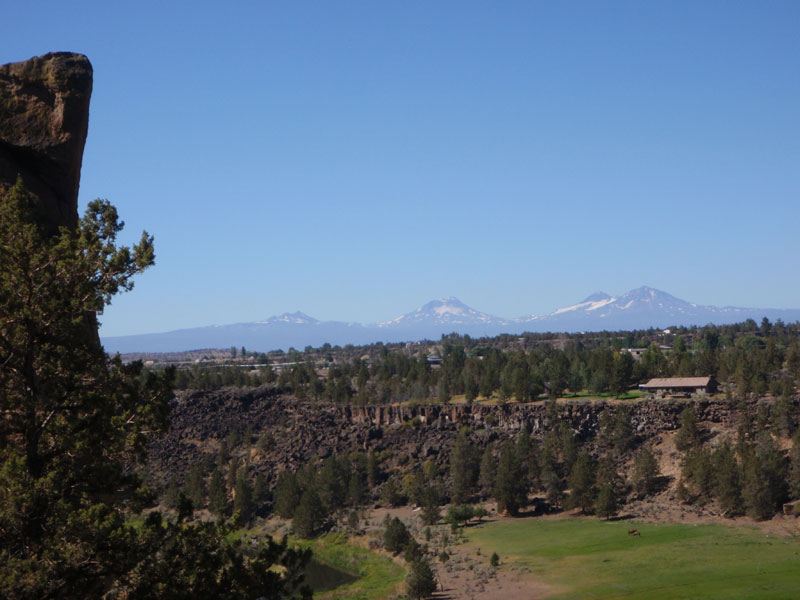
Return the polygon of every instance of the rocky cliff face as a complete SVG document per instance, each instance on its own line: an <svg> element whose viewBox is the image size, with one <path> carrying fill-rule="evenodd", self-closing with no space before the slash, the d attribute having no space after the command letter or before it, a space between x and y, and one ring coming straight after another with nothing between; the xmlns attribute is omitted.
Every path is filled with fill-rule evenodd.
<svg viewBox="0 0 800 600"><path fill-rule="evenodd" d="M567 422L580 440L592 441L598 432L601 412L617 408L611 403L578 401L559 403L556 415L549 415L544 403L519 404L513 403L504 406L460 405L399 406L383 405L360 406L303 402L281 395L272 387L250 390L223 390L216 392L184 392L178 395L172 406L172 423L169 433L151 444L150 455L158 471L181 479L187 470L207 453L213 453L231 431L245 432L249 427L255 437L266 431L274 438L274 445L265 451L249 451L253 466L271 481L284 468L294 469L317 457L371 450L392 450L391 466L397 467L429 460L442 464L446 462L459 428L465 425L471 428L473 441L482 447L495 440L515 437L523 425L536 437L542 438L547 428L557 421ZM630 404L632 427L641 441L679 428L681 412L687 404L682 401L647 400ZM699 422L725 430L736 430L740 414L734 403L723 400L692 400Z"/></svg>
<svg viewBox="0 0 800 600"><path fill-rule="evenodd" d="M83 152L88 129L89 106L92 87L92 67L86 56L70 53L52 53L21 62L0 66L0 191L14 185L20 174L28 189L38 198L42 222L54 231L61 225L74 227L77 222L77 201Z"/></svg>

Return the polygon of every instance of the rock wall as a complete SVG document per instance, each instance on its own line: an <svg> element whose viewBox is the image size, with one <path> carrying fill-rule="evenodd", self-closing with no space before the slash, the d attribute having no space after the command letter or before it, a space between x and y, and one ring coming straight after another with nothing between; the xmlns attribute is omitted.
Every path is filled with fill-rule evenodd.
<svg viewBox="0 0 800 600"><path fill-rule="evenodd" d="M20 174L26 186L38 199L41 219L52 232L60 226L74 227L77 222L77 203L83 152L87 134L93 71L89 60L84 55L63 52L48 54L25 61L0 66L0 191L13 186Z"/></svg>
<svg viewBox="0 0 800 600"><path fill-rule="evenodd" d="M268 450L251 453L252 465L270 480L283 468L296 468L316 457L359 451L391 449L395 466L431 459L441 464L447 461L458 430L463 424L472 428L474 441L481 446L499 439L514 437L523 425L540 439L555 420L567 422L581 440L591 440L598 431L600 415L605 409L616 410L613 403L579 401L559 403L555 417L550 417L544 403L519 404L513 403L502 406L466 405L393 406L389 405L361 406L303 402L283 395L273 388L264 387L253 390L224 390L216 392L183 392L174 399L171 428L167 435L151 443L150 454L159 471L179 478L206 453L216 452L220 442L232 431L244 432L249 428L255 436L267 431L274 439L274 446ZM679 428L679 417L687 401L646 400L630 404L633 428L641 440ZM718 424L721 429L734 430L738 424L738 408L725 400L692 400L700 422Z"/></svg>

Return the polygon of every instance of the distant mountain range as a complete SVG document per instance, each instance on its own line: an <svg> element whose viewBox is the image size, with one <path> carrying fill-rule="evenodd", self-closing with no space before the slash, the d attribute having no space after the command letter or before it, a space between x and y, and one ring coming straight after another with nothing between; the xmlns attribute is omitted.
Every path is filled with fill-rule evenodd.
<svg viewBox="0 0 800 600"><path fill-rule="evenodd" d="M391 320L368 325L335 321L320 321L301 312L286 313L257 322L210 326L157 333L101 338L107 352L166 352L205 348L245 347L249 350L266 351L276 349L318 347L327 342L333 345L360 344L438 339L444 334L455 332L475 337L528 332L564 332L660 328L679 325L727 324L752 319L759 322L764 318L792 322L800 320L800 309L768 309L704 306L684 301L662 291L647 287L640 287L617 297L598 291L576 304L558 309L549 314L507 319L480 312L464 304L454 297L431 301L413 311Z"/></svg>

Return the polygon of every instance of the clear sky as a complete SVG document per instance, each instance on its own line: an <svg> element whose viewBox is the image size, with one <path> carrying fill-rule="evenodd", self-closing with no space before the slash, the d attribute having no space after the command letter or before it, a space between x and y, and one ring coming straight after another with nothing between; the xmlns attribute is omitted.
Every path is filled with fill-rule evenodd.
<svg viewBox="0 0 800 600"><path fill-rule="evenodd" d="M0 64L59 50L84 52L95 66L94 90L81 187L81 210L93 197L109 198L127 223L125 242L134 242L144 228L156 237L157 266L138 278L134 291L118 298L101 318L105 336L255 320L299 309L317 318L369 322L393 318L433 298L453 295L479 310L505 317L544 313L576 302L597 289L617 294L645 284L702 304L800 308L800 2L592 2L348 1L302 2L70 2L4 2L0 32Z"/></svg>

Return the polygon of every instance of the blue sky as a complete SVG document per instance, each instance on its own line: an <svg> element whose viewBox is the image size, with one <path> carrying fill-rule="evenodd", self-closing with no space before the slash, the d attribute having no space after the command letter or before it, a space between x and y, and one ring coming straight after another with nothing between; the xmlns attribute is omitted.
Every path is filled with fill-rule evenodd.
<svg viewBox="0 0 800 600"><path fill-rule="evenodd" d="M549 312L601 289L613 294L646 284L700 304L800 308L800 235L800 2L230 2L36 2L6 5L0 39L0 62L12 62L59 49L86 53L95 67L95 80L81 188L81 208L96 196L111 199L127 224L124 241L133 243L144 228L156 237L157 266L138 278L134 291L117 298L101 319L105 336L259 319L297 309L321 319L376 321L392 318L434 298L454 295L478 310L506 317Z"/></svg>

